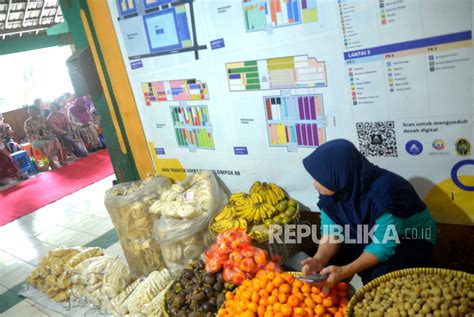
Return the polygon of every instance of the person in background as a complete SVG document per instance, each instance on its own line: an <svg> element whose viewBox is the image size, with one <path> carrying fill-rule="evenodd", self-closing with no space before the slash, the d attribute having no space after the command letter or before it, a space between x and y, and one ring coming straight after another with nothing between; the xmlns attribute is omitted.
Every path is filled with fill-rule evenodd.
<svg viewBox="0 0 474 317"><path fill-rule="evenodd" d="M2 114L0 114L0 142L4 141L3 142L4 145L10 153L14 153L18 151L22 150L21 146L13 140L13 130L12 130L10 125L9 124L4 122L4 118Z"/></svg>
<svg viewBox="0 0 474 317"><path fill-rule="evenodd" d="M102 129L100 124L101 118L99 113L95 107L92 100L90 96L86 96L86 102L88 102L88 106L90 110L91 116L97 132L101 145L102 148L106 148L106 144L105 139L103 135L103 129Z"/></svg>
<svg viewBox="0 0 474 317"><path fill-rule="evenodd" d="M77 98L73 106L69 110L69 116L72 122L76 123L78 127L79 132L84 143L89 151L95 151L101 148L101 144L99 139L98 134L93 122L86 99L82 97Z"/></svg>
<svg viewBox="0 0 474 317"><path fill-rule="evenodd" d="M40 111L44 108L45 104L43 100L40 98L36 98L33 103L33 105L39 108L40 110Z"/></svg>
<svg viewBox="0 0 474 317"><path fill-rule="evenodd" d="M38 107L40 111L41 115L42 113L44 117L47 117L49 114L49 104L45 102L40 98L38 98L34 100L34 105Z"/></svg>
<svg viewBox="0 0 474 317"><path fill-rule="evenodd" d="M58 103L54 102L50 105L51 112L47 119L52 129L53 133L69 152L75 157L82 157L87 156L88 153L79 135L74 130L66 115L60 111L61 106Z"/></svg>
<svg viewBox="0 0 474 317"><path fill-rule="evenodd" d="M64 93L62 97L64 98L65 102L65 106L68 112L69 112L70 106L71 108L74 104L75 100L76 99L74 94L68 93Z"/></svg>
<svg viewBox="0 0 474 317"><path fill-rule="evenodd" d="M4 119L2 114L0 114L0 184L7 180L11 178L21 178L21 171L14 163L11 156L11 152L8 150L6 141L4 140L8 139L9 135L11 136L11 129L9 124L4 123Z"/></svg>
<svg viewBox="0 0 474 317"><path fill-rule="evenodd" d="M0 142L0 184L4 185L3 184L3 182L11 178L21 178L21 172L19 168L15 165L12 159L10 152L6 149L5 145L1 139Z"/></svg>
<svg viewBox="0 0 474 317"><path fill-rule="evenodd" d="M51 112L50 108L45 108L43 111L43 116L46 118L48 118Z"/></svg>
<svg viewBox="0 0 474 317"><path fill-rule="evenodd" d="M84 100L88 109L88 112L91 113L92 113L92 112L94 108L93 102L91 98L91 96L86 96L82 97Z"/></svg>
<svg viewBox="0 0 474 317"><path fill-rule="evenodd" d="M29 107L28 111L30 115L26 120L24 124L24 130L34 150L36 148L42 149L45 154L48 158L51 168L54 169L58 167L55 163L55 156L59 160L59 164L65 164L67 157L61 150L61 146L58 140L54 135L47 119L41 116L39 108L34 105Z"/></svg>
<svg viewBox="0 0 474 317"><path fill-rule="evenodd" d="M60 105L60 112L66 115L66 116L68 115L68 111L66 97L62 96L61 96L57 98L56 97L55 102Z"/></svg>
<svg viewBox="0 0 474 317"><path fill-rule="evenodd" d="M317 273L329 274L328 279L321 286L327 290L342 280L350 278L356 273L361 277L364 284L383 274L403 268L429 266L432 258L436 236L436 224L426 206L418 196L411 184L399 175L378 167L367 160L350 141L340 139L327 142L320 146L302 162L306 170L313 178L313 185L319 193L319 206L321 214L322 238L315 256L301 262L303 276ZM347 242L343 238L357 239L357 233L361 231L359 225L366 225L368 230L375 228L373 237L367 241ZM333 230L338 226L343 226L344 238ZM399 241L391 238L398 237Z"/></svg>

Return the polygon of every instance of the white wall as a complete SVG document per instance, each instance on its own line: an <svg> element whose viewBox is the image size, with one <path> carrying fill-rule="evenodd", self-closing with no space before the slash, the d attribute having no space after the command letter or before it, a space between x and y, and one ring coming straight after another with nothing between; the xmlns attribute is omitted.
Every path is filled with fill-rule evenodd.
<svg viewBox="0 0 474 317"><path fill-rule="evenodd" d="M0 56L0 112L5 112L19 108L23 105L32 104L35 98L41 98L46 101L52 100L66 92L73 92L72 86L65 63L67 59L72 53L69 46L53 47L24 52Z"/></svg>

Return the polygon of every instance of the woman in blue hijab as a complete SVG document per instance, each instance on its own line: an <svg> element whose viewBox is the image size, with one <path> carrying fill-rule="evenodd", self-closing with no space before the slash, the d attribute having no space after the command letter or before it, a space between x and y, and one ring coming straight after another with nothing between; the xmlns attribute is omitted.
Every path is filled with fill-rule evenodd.
<svg viewBox="0 0 474 317"><path fill-rule="evenodd" d="M436 224L422 200L418 196L410 183L398 175L378 167L367 160L350 141L339 139L324 143L303 160L304 167L312 177L314 186L320 195L318 205L321 213L322 237L316 255L303 261L303 275L318 273L330 275L323 285L327 288L332 287L340 281L351 277L356 273L360 275L364 284L381 275L401 268L428 266L432 257L436 234ZM364 232L372 232L373 234L364 236Z"/></svg>

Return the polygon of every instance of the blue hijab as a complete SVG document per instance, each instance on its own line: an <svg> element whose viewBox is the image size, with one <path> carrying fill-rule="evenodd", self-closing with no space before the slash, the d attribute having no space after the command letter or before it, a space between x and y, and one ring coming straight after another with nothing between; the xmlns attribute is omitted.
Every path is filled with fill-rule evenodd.
<svg viewBox="0 0 474 317"><path fill-rule="evenodd" d="M426 209L425 205L419 197L410 183L398 175L378 167L367 160L350 141L338 139L327 142L319 147L303 160L303 164L308 173L321 184L327 188L337 193L331 196L320 195L318 205L334 222L340 225L350 225L352 238L356 238L356 224L374 225L376 219L384 213L388 212L399 218L407 218Z"/></svg>

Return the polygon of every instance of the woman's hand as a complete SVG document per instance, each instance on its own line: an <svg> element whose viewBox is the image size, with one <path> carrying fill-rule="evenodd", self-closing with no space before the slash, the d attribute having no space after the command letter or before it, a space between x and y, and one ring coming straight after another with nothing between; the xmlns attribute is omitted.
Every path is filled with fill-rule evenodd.
<svg viewBox="0 0 474 317"><path fill-rule="evenodd" d="M331 288L340 282L345 278L344 274L344 270L343 268L339 266L331 265L321 270L320 274L329 274L327 280L321 283L320 283L323 287L324 288L330 289Z"/></svg>
<svg viewBox="0 0 474 317"><path fill-rule="evenodd" d="M302 275L305 276L319 273L323 268L323 264L320 260L313 257L309 257L301 262L302 268Z"/></svg>

